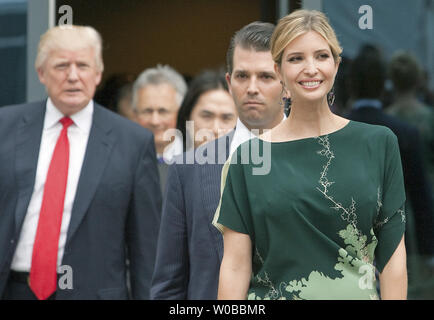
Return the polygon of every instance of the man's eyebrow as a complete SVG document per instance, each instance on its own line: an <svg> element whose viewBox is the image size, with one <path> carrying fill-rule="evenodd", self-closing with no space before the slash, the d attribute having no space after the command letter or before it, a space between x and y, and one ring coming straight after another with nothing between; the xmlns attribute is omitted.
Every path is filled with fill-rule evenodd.
<svg viewBox="0 0 434 320"><path fill-rule="evenodd" d="M270 74L274 75L275 73L274 71L268 70L270 71L264 70L257 70L253 71L241 70L237 70L233 72L236 73L244 73L251 74L249 73L258 74Z"/></svg>
<svg viewBox="0 0 434 320"><path fill-rule="evenodd" d="M237 69L239 70L235 70L232 72L237 73L248 73L248 71L241 69Z"/></svg>
<svg viewBox="0 0 434 320"><path fill-rule="evenodd" d="M259 72L260 75L264 75L275 76L275 73L271 71L263 71Z"/></svg>

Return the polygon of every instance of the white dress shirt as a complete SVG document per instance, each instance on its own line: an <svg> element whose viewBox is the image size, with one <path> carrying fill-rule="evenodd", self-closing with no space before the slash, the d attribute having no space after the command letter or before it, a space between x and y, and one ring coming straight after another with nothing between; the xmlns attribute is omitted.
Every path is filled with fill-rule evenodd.
<svg viewBox="0 0 434 320"><path fill-rule="evenodd" d="M183 141L177 136L175 136L173 142L166 146L163 152L163 155L159 154L157 154L157 159L163 159L164 163L171 164L173 159L177 156L182 154L184 152L183 147Z"/></svg>
<svg viewBox="0 0 434 320"><path fill-rule="evenodd" d="M240 145L249 140L256 137L256 135L247 128L242 121L238 118L234 135L231 143L230 152L230 157L233 153ZM287 118L285 114L284 114L282 122Z"/></svg>
<svg viewBox="0 0 434 320"><path fill-rule="evenodd" d="M63 126L59 121L65 116L53 105L51 99L47 99L47 103L39 154L34 188L23 224L20 236L11 266L11 270L22 272L29 272L31 267L32 254L42 202L45 182L54 149ZM85 154L93 117L94 104L91 100L86 107L70 117L74 122L68 129L68 137L70 148L68 176L59 242L57 265L59 267L61 263L65 246L67 233L71 217L71 213L81 170Z"/></svg>

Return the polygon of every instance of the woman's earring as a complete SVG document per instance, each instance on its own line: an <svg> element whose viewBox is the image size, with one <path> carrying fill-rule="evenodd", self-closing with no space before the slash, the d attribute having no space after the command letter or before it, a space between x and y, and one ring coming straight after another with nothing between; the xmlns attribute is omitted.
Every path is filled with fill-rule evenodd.
<svg viewBox="0 0 434 320"><path fill-rule="evenodd" d="M284 105L284 112L286 116L288 116L290 112L291 106L292 103L291 98L284 97L283 99Z"/></svg>
<svg viewBox="0 0 434 320"><path fill-rule="evenodd" d="M287 95L287 91L283 82L281 80L280 83L282 86L282 90L280 96L280 103L279 101L280 106L284 107L285 106L286 106L288 98L286 97Z"/></svg>
<svg viewBox="0 0 434 320"><path fill-rule="evenodd" d="M336 96L335 98L334 88L332 88L332 90L328 93L327 98L327 99L329 106L332 106L334 104L335 100Z"/></svg>
<svg viewBox="0 0 434 320"><path fill-rule="evenodd" d="M284 112L287 116L289 113L290 107L292 102L290 98L287 96L291 96L288 93L287 89L286 89L284 84L283 81L280 81L281 86L282 84L282 89L280 97L279 105L284 109Z"/></svg>

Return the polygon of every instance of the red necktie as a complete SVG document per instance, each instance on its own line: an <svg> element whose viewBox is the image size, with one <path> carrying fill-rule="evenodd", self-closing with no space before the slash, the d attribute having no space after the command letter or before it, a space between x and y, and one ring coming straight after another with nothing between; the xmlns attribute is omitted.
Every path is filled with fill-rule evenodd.
<svg viewBox="0 0 434 320"><path fill-rule="evenodd" d="M56 144L48 171L44 189L43 197L37 230L32 255L32 261L30 275L30 287L38 299L44 300L51 296L56 290L57 286L57 265L58 245L63 212L65 195L67 183L69 160L69 143L67 133L68 128L73 122L70 118L65 117L59 121L64 125Z"/></svg>

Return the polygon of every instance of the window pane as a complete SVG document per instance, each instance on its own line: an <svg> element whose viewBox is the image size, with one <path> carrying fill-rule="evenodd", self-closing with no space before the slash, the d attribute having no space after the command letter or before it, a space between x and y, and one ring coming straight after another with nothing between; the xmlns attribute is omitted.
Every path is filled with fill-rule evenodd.
<svg viewBox="0 0 434 320"><path fill-rule="evenodd" d="M27 37L27 0L0 0L0 94L0 106L25 102L26 96L26 59Z"/></svg>

